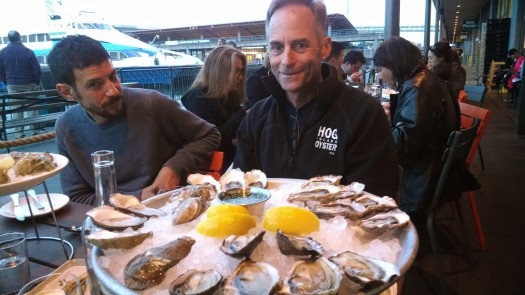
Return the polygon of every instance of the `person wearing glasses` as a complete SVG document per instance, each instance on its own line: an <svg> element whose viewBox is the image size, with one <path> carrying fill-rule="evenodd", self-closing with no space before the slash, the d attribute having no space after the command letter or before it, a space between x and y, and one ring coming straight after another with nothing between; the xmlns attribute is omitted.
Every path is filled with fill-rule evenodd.
<svg viewBox="0 0 525 295"><path fill-rule="evenodd" d="M264 78L265 84L269 86L271 95L253 106L241 124L237 135L238 143L233 167L246 171L257 168L270 177L307 179L315 176L332 174L341 175L343 184L359 182L364 184L366 191L379 195L395 196L398 188L398 165L392 136L388 121L380 104L369 95L347 85L339 77L337 70L323 61L331 52L331 39L325 33L326 7L321 1L311 0L273 0L267 10L266 29L269 62L273 75L273 79Z"/></svg>
<svg viewBox="0 0 525 295"><path fill-rule="evenodd" d="M224 153L222 172L226 171L233 161L236 149L233 141L236 137L237 130L242 120L246 116L246 111L243 106L246 99L245 84L247 59L245 55L239 50L231 46L219 46L211 51L206 58L189 91L180 100L186 109L192 112L209 123L216 125L221 135L221 143L218 149Z"/></svg>

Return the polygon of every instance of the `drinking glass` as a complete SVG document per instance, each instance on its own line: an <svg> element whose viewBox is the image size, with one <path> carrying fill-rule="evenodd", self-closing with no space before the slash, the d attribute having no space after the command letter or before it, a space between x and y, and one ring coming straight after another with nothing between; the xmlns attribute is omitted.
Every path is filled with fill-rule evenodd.
<svg viewBox="0 0 525 295"><path fill-rule="evenodd" d="M11 233L7 233L0 235L0 294L8 294L18 290L30 280L29 261L27 253L26 238L24 233L16 232Z"/></svg>
<svg viewBox="0 0 525 295"><path fill-rule="evenodd" d="M91 153L94 170L95 185L96 195L96 201L95 205L98 206L105 205L103 204L109 205L109 199L112 194L117 192L117 186L115 169L114 164L114 155L113 151L107 150L102 150Z"/></svg>
<svg viewBox="0 0 525 295"><path fill-rule="evenodd" d="M81 282L80 278L74 274L65 272L66 273L52 273L48 275L38 278L28 283L20 289L18 295L23 295L29 292L33 295L60 295L64 294L71 295L84 295L84 287L87 286L85 282Z"/></svg>

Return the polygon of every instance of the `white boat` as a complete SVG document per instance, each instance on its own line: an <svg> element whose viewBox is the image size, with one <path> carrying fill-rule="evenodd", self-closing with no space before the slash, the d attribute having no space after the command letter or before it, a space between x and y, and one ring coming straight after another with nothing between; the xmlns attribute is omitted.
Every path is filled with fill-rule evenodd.
<svg viewBox="0 0 525 295"><path fill-rule="evenodd" d="M22 43L26 46L34 51L41 65L47 67L47 56L54 45L67 35L73 35L80 34L89 36L96 40L100 41L103 46L109 53L115 67L174 66L179 66L202 65L203 63L199 58L182 53L158 48L127 35L119 31L109 24L106 23L92 12L68 10L62 9L60 14L55 14L58 10L55 3L49 3L53 0L47 0L49 19L49 26L45 27L40 26L35 29L18 30L22 37ZM0 49L8 45L7 37L0 38ZM52 6L53 9L48 8Z"/></svg>

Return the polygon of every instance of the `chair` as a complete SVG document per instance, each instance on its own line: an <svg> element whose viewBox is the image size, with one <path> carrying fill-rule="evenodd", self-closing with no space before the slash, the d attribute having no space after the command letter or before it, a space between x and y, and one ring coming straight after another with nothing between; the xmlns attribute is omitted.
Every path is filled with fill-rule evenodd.
<svg viewBox="0 0 525 295"><path fill-rule="evenodd" d="M220 179L222 166L223 162L224 153L220 151L214 151L211 158L210 159L209 165L204 165L205 168L199 168L198 170L199 172L213 176L217 181Z"/></svg>
<svg viewBox="0 0 525 295"><path fill-rule="evenodd" d="M469 85L464 85L464 90L467 94L467 100L469 101L478 102L480 107L481 107L486 93L487 91L487 87L482 85L481 86Z"/></svg>
<svg viewBox="0 0 525 295"><path fill-rule="evenodd" d="M473 118L472 127L458 131L453 131L450 135L448 142L448 146L443 155L442 162L443 164L440 176L435 190L433 196L432 202L426 214L426 222L437 274L441 284L441 293L445 295L445 282L444 277L434 225L434 219L437 212L445 203L442 199L446 180L452 167L453 162L458 161L466 161L479 127L479 120ZM465 238L463 247L467 256L469 262L473 262L469 250L468 241L466 237L463 219L458 201L454 201L457 209L457 213L461 228L463 237Z"/></svg>
<svg viewBox="0 0 525 295"><path fill-rule="evenodd" d="M477 118L480 122L477 133L466 161L467 167L470 167L478 150L483 172L485 172L485 168L481 151L480 143L492 111L461 102L459 104L461 112L461 128L469 128L472 124L472 118ZM467 192L469 201L472 211L481 248L484 250L486 245L474 197L473 191Z"/></svg>
<svg viewBox="0 0 525 295"><path fill-rule="evenodd" d="M468 95L467 94L464 90L460 90L458 97L458 101L461 102L466 102L467 100Z"/></svg>

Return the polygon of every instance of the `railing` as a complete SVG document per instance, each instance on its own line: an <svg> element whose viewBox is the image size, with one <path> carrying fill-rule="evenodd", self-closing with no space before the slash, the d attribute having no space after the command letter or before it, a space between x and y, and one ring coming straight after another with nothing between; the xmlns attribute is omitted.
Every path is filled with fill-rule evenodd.
<svg viewBox="0 0 525 295"><path fill-rule="evenodd" d="M126 83L135 82L139 84L139 88L150 89L156 90L174 99L179 100L190 88L201 67L202 66L189 66L167 67L160 67L154 66L152 67L140 67L118 68L117 73L122 83ZM56 81L48 70L42 70L42 84L45 89L55 89ZM263 65L260 64L249 64L247 68L247 76Z"/></svg>

